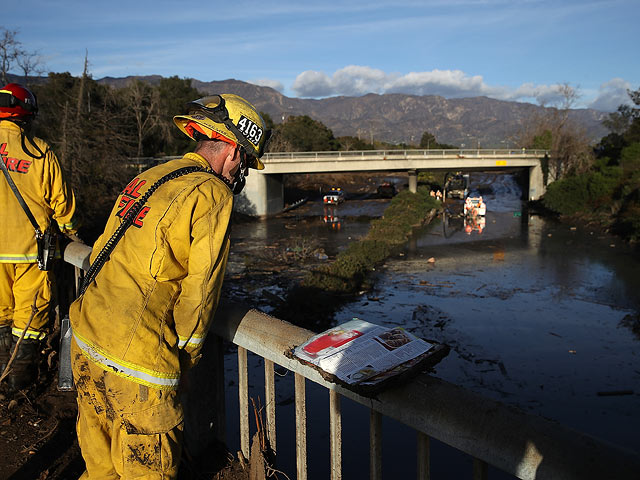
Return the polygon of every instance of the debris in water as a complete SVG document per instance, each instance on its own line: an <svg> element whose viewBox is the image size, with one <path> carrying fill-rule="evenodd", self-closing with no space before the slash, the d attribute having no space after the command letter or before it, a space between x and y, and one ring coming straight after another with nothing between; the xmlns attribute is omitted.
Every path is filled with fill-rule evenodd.
<svg viewBox="0 0 640 480"><path fill-rule="evenodd" d="M598 391L597 394L599 396L616 396L633 395L635 391L631 390L613 390L609 391Z"/></svg>
<svg viewBox="0 0 640 480"><path fill-rule="evenodd" d="M427 261L427 263L435 264L433 263L435 263L435 259L434 257L430 257Z"/></svg>

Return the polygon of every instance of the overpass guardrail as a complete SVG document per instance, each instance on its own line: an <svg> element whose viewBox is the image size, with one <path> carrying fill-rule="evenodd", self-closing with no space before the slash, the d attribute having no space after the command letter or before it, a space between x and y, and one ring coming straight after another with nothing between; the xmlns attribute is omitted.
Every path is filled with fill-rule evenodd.
<svg viewBox="0 0 640 480"><path fill-rule="evenodd" d="M324 160L352 160L367 157L394 159L423 157L428 158L445 158L449 157L462 158L474 158L478 157L489 158L493 157L500 158L508 157L515 158L541 158L550 153L546 150L534 149L409 149L399 150L392 149L386 150L338 151L292 152L266 152L262 158L265 164L272 162L303 161ZM133 165L146 168L155 164L181 158L181 156L167 156L163 157L137 157L129 159Z"/></svg>
<svg viewBox="0 0 640 480"><path fill-rule="evenodd" d="M221 306L210 329L217 344L217 391L212 400L212 409L218 409L216 423L220 439L224 441L225 412L223 407L225 383L221 343L226 341L237 345L240 448L244 456L249 459L250 445L249 377L247 356L249 352L264 359L264 392L266 416L266 429L272 449L277 453L274 365L279 365L294 373L297 479L307 479L307 423L305 385L309 380L326 388L329 397L330 441L330 470L332 479L342 479L342 443L341 398L346 397L369 409L370 479L382 479L382 416L388 416L416 430L417 479L430 479L430 439L434 438L473 457L473 468L468 477L479 480L488 479L487 466L491 465L521 479L587 480L594 479L637 479L640 471L640 454L565 427L557 423L487 398L425 373L402 385L385 390L374 398L364 397L323 379L317 371L285 356L285 351L308 340L314 333L254 309L237 306ZM76 267L77 279L87 267L91 247L73 242L64 252L64 260Z"/></svg>
<svg viewBox="0 0 640 480"><path fill-rule="evenodd" d="M380 157L389 159L414 157L437 158L447 157L449 156L458 158L471 157L501 157L510 156L515 158L521 156L542 158L549 153L547 150L533 149L409 149L399 150L391 149L389 150L338 151L298 152L269 152L264 154L263 159L267 163L271 161L301 160L310 161L314 159L331 159L335 160L344 159L348 159L352 160L362 157Z"/></svg>

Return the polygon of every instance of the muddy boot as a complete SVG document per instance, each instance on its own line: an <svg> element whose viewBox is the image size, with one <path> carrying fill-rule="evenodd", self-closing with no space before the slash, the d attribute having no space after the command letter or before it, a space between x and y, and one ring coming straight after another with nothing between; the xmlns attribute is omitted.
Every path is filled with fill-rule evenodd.
<svg viewBox="0 0 640 480"><path fill-rule="evenodd" d="M6 365L10 357L11 351L12 339L11 326L7 325L5 326L0 326L0 375L4 370Z"/></svg>
<svg viewBox="0 0 640 480"><path fill-rule="evenodd" d="M9 390L14 392L25 388L35 381L37 374L37 369L40 341L31 339L23 339L11 366L9 374L6 379ZM12 335L12 352L15 348L18 338Z"/></svg>

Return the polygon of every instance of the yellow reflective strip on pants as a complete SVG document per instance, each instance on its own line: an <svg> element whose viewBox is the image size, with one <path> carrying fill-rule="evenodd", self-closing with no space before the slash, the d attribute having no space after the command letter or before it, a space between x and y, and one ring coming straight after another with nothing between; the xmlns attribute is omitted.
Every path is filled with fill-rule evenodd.
<svg viewBox="0 0 640 480"><path fill-rule="evenodd" d="M35 339L39 340L45 337L45 332L41 332L30 329L27 329L25 333L23 338L28 339ZM18 338L22 337L24 329L12 328L12 334Z"/></svg>

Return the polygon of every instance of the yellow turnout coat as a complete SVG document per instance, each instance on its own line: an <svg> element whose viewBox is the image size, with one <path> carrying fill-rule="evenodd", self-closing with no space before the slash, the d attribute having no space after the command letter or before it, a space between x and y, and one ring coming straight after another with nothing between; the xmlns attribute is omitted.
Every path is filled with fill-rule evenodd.
<svg viewBox="0 0 640 480"><path fill-rule="evenodd" d="M164 183L154 192L115 248L92 284L71 306L70 317L75 341L86 357L103 369L141 385L163 390L176 390L182 369L196 363L219 298L229 249L229 223L233 202L231 190L219 179L207 171L188 174ZM91 258L92 262L133 204L157 180L168 173L187 166L210 167L199 154L189 153L182 158L151 168L131 181L118 198L109 218L104 232L94 245Z"/></svg>
<svg viewBox="0 0 640 480"><path fill-rule="evenodd" d="M10 121L2 120L0 124L0 154L13 180L42 231L48 227L50 218L54 219L62 233L75 233L76 229L73 218L76 206L73 192L65 183L57 157L44 141L36 137L31 138L44 154L44 158L33 158L23 151L21 137L21 127ZM38 260L34 229L3 175L0 175L0 259L0 263L34 263ZM41 155L28 140L24 144L35 157Z"/></svg>

